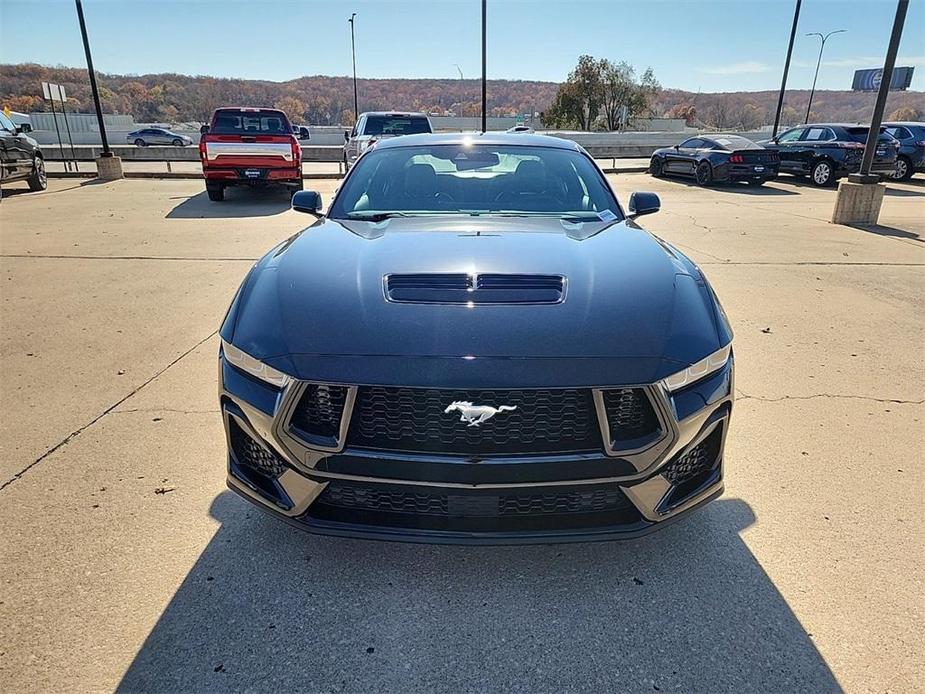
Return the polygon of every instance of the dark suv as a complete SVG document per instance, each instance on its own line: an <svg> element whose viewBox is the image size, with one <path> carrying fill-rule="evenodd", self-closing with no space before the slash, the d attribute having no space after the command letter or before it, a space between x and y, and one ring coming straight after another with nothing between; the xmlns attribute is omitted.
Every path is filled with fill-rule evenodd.
<svg viewBox="0 0 925 694"><path fill-rule="evenodd" d="M900 147L893 179L900 181L908 180L915 173L925 172L925 122L891 122L884 124L887 133L899 141Z"/></svg>
<svg viewBox="0 0 925 694"><path fill-rule="evenodd" d="M780 172L801 176L809 176L812 183L820 187L833 185L838 178L859 171L869 130L869 126L853 124L809 124L788 130L773 139L759 143L767 148L778 150L780 158ZM895 170L899 143L882 128L871 169L872 173L891 177Z"/></svg>
<svg viewBox="0 0 925 694"><path fill-rule="evenodd" d="M47 185L45 166L43 155L37 142L25 134L31 131L31 125L16 126L4 113L0 112L0 183L5 184L15 181L26 181L32 191L43 191Z"/></svg>

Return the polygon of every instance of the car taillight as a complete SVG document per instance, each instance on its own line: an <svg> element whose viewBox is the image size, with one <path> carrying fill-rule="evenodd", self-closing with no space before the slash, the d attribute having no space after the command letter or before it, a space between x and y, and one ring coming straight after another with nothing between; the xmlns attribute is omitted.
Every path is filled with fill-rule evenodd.
<svg viewBox="0 0 925 694"><path fill-rule="evenodd" d="M301 155L301 147L297 140L293 138L291 142L291 146L292 158L293 162L300 163Z"/></svg>
<svg viewBox="0 0 925 694"><path fill-rule="evenodd" d="M199 154L202 161L206 160L206 141L202 138L199 143Z"/></svg>
<svg viewBox="0 0 925 694"><path fill-rule="evenodd" d="M740 154L732 154L729 160L732 163L743 163L744 161L744 157Z"/></svg>

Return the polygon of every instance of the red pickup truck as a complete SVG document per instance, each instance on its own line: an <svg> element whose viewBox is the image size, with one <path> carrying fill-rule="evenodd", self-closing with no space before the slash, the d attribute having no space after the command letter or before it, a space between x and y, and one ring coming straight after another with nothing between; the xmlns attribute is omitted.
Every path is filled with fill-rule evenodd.
<svg viewBox="0 0 925 694"><path fill-rule="evenodd" d="M199 149L209 200L222 202L226 187L236 185L263 186L270 184L281 184L289 188L291 193L303 189L301 170L301 152L300 139L308 139L308 128L293 128L283 111L266 108L223 107L214 112L210 125L202 127Z"/></svg>

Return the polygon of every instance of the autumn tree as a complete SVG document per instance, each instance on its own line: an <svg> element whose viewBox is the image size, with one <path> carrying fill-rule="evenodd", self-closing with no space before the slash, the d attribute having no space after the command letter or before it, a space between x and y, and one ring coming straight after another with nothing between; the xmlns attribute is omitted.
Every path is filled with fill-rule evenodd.
<svg viewBox="0 0 925 694"><path fill-rule="evenodd" d="M891 112L887 120L892 121L922 121L922 113L917 109L911 106L904 105Z"/></svg>
<svg viewBox="0 0 925 694"><path fill-rule="evenodd" d="M275 102L274 107L279 110L284 112L292 123L299 123L303 122L305 118L306 106L301 100L292 96L286 96Z"/></svg>

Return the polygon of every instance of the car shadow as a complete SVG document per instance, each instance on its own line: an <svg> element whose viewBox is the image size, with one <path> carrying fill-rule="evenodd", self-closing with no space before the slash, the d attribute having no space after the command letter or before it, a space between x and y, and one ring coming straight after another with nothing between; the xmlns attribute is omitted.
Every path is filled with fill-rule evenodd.
<svg viewBox="0 0 925 694"><path fill-rule="evenodd" d="M221 525L174 595L121 680L118 691L219 691L248 689L298 691L602 691L606 690L755 691L836 691L839 686L813 642L739 535L755 520L749 505L738 499L718 500L681 522L634 541L563 545L484 547L420 545L337 539L305 534L256 510L228 491L215 498L210 511Z"/></svg>
<svg viewBox="0 0 925 694"><path fill-rule="evenodd" d="M665 176L661 180L680 184L692 188L704 188L711 191L726 192L748 195L766 196L797 195L800 193L793 191L774 187L766 184L759 187L751 186L745 183L715 183L705 187L699 185L692 179Z"/></svg>
<svg viewBox="0 0 925 694"><path fill-rule="evenodd" d="M290 193L284 188L269 187L261 189L241 186L226 189L224 202L214 202L208 199L207 193L203 191L186 199L177 205L166 215L166 219L239 218L277 215L290 209Z"/></svg>

